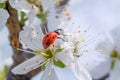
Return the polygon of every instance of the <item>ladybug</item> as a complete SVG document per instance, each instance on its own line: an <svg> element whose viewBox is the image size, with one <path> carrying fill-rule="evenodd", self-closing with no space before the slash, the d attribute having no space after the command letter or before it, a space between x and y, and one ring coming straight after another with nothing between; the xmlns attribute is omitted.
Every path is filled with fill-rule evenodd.
<svg viewBox="0 0 120 80"><path fill-rule="evenodd" d="M44 48L45 49L46 49L55 42L56 38L57 40L58 38L63 40L64 41L62 38L58 37L59 34L60 36L60 31L64 31L62 29L58 29L52 32L48 32L47 34L45 34L44 38L43 36L42 44Z"/></svg>

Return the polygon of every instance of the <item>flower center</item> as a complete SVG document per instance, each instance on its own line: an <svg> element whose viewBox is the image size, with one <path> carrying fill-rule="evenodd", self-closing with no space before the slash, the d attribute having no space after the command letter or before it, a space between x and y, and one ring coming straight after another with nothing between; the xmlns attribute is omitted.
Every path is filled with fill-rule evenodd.
<svg viewBox="0 0 120 80"><path fill-rule="evenodd" d="M118 53L115 49L114 52L113 50L110 56L112 57L110 58L117 58L118 57Z"/></svg>
<svg viewBox="0 0 120 80"><path fill-rule="evenodd" d="M46 49L44 53L48 56L43 56L47 59L55 57L54 56L54 51L50 49L47 50Z"/></svg>
<svg viewBox="0 0 120 80"><path fill-rule="evenodd" d="M63 62L55 57L55 55L63 50L63 48L59 48L55 50L53 49L48 49L44 51L37 50L35 51L36 55L42 55L45 59L47 61L53 62L53 64L61 68L65 68L66 66ZM44 68L44 64L42 67L43 67L43 71L45 67Z"/></svg>
<svg viewBox="0 0 120 80"><path fill-rule="evenodd" d="M37 55L41 54L46 60L51 59L53 59L55 55L55 53L52 49L48 49L44 51L38 50L35 51L36 55Z"/></svg>
<svg viewBox="0 0 120 80"><path fill-rule="evenodd" d="M112 54L110 55L112 59L116 59L120 60L120 55L118 51L114 50L110 53Z"/></svg>

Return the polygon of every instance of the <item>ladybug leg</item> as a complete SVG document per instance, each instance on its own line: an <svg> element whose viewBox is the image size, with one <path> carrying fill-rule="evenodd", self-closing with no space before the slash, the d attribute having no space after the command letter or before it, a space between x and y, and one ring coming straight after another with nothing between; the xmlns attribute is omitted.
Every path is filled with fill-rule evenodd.
<svg viewBox="0 0 120 80"><path fill-rule="evenodd" d="M57 38L60 39L64 41L64 42L68 42L63 39L64 38L59 37Z"/></svg>

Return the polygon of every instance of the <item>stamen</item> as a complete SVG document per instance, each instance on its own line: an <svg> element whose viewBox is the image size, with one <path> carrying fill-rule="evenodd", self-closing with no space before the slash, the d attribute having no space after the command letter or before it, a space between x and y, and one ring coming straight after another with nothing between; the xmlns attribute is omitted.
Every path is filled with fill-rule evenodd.
<svg viewBox="0 0 120 80"><path fill-rule="evenodd" d="M44 56L48 56L48 55L40 50L36 50L34 51L36 54L40 54Z"/></svg>
<svg viewBox="0 0 120 80"><path fill-rule="evenodd" d="M98 36L96 35L94 36L81 45L80 44L81 47L79 48L81 48L87 45L93 43L90 41L94 41L94 39Z"/></svg>
<svg viewBox="0 0 120 80"><path fill-rule="evenodd" d="M52 74L48 73L47 76L50 77L51 75Z"/></svg>
<svg viewBox="0 0 120 80"><path fill-rule="evenodd" d="M52 63L50 70L47 75L49 78L51 75L52 70L54 70L53 65Z"/></svg>
<svg viewBox="0 0 120 80"><path fill-rule="evenodd" d="M54 4L54 0L50 2L49 1L47 8L46 7L45 12L47 12L49 10L50 6Z"/></svg>
<svg viewBox="0 0 120 80"><path fill-rule="evenodd" d="M35 53L35 52L30 51L18 48L16 48L17 50L22 51L28 53L36 54Z"/></svg>
<svg viewBox="0 0 120 80"><path fill-rule="evenodd" d="M43 60L41 61L38 62L40 63L34 64L23 69L27 70L25 69L31 69L32 70L38 65L40 66L39 67L47 63L47 61ZM41 65L39 65L39 64L40 64Z"/></svg>

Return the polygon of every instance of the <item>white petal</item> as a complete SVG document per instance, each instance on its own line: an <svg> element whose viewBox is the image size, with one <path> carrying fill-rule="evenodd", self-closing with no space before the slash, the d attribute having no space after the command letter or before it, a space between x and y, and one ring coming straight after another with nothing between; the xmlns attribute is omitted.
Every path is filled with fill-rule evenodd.
<svg viewBox="0 0 120 80"><path fill-rule="evenodd" d="M5 0L0 0L0 4L1 3Z"/></svg>
<svg viewBox="0 0 120 80"><path fill-rule="evenodd" d="M120 30L119 32L120 26L117 27L111 31L111 35L114 41L114 45L117 51L120 52Z"/></svg>
<svg viewBox="0 0 120 80"><path fill-rule="evenodd" d="M109 73L110 67L110 58L107 54L109 53L105 53L103 54L94 52L90 52L90 53L85 54L80 57L80 59L83 64L90 73L94 79L98 79ZM93 54L90 54L91 53Z"/></svg>
<svg viewBox="0 0 120 80"><path fill-rule="evenodd" d="M48 29L49 31L53 31L57 29L58 26L61 22L59 18L58 20L55 16L51 16L47 18L48 25Z"/></svg>
<svg viewBox="0 0 120 80"><path fill-rule="evenodd" d="M64 64L69 65L74 61L73 58L74 60L73 53L73 46L72 48L73 44L71 43L64 42L66 43L62 44L63 46L63 50L59 53L56 54L56 58L62 61Z"/></svg>
<svg viewBox="0 0 120 80"><path fill-rule="evenodd" d="M86 69L82 66L80 62L78 62L77 58L75 61L75 64L73 68L72 68L75 73L77 78L79 79L77 80L92 80L92 78Z"/></svg>
<svg viewBox="0 0 120 80"><path fill-rule="evenodd" d="M46 0L41 0L41 2L44 12L48 11L52 5L53 6L55 4L55 0L48 0L50 1ZM54 6L54 8L55 8L55 7Z"/></svg>
<svg viewBox="0 0 120 80"><path fill-rule="evenodd" d="M42 42L43 35L41 30L40 26L36 26L38 25L34 26L24 26L24 30L20 32L20 38L22 43L25 43L23 44L28 46L27 47L33 50L40 49L38 50L42 50L43 49Z"/></svg>
<svg viewBox="0 0 120 80"><path fill-rule="evenodd" d="M12 69L12 73L22 75L20 74L25 74L32 70L37 68L41 66L40 65L44 60L42 56L38 55L34 57L25 61L16 67Z"/></svg>
<svg viewBox="0 0 120 80"><path fill-rule="evenodd" d="M119 29L120 31L120 26L117 27L111 31L111 35L114 40L117 41L118 41L120 36L120 32Z"/></svg>
<svg viewBox="0 0 120 80"><path fill-rule="evenodd" d="M6 10L2 9L0 9L0 31L4 26L5 28L5 25L9 16L8 12Z"/></svg>
<svg viewBox="0 0 120 80"><path fill-rule="evenodd" d="M119 76L120 72L120 61L118 59L115 64L114 69L111 71L110 76L110 80L120 80L120 74Z"/></svg>
<svg viewBox="0 0 120 80"><path fill-rule="evenodd" d="M56 7L56 0L48 0L50 1L46 0L41 0L41 1L43 8L44 12L48 12L47 15L47 21L48 29L49 31L53 31L57 29L58 25L60 25L61 21L61 18L60 20L61 16L62 13L60 13L56 12L60 10L57 8Z"/></svg>
<svg viewBox="0 0 120 80"><path fill-rule="evenodd" d="M28 3L24 0L9 0L10 5L14 8L21 11L29 11L30 9L30 7Z"/></svg>
<svg viewBox="0 0 120 80"><path fill-rule="evenodd" d="M52 66L53 64L52 63L48 63L46 66L46 68L41 78L41 80L58 80L54 67L52 70Z"/></svg>
<svg viewBox="0 0 120 80"><path fill-rule="evenodd" d="M35 18L37 13L36 9L32 9L28 14L28 19L30 23L34 23L33 22Z"/></svg>
<svg viewBox="0 0 120 80"><path fill-rule="evenodd" d="M66 67L67 68L63 68L55 67L56 72L58 76L58 79L61 80L78 80L75 75L73 71L70 69Z"/></svg>

